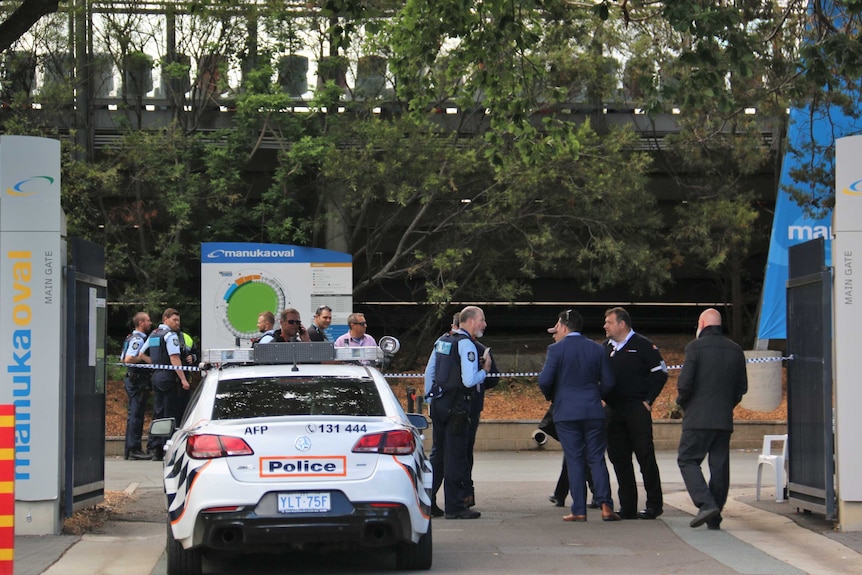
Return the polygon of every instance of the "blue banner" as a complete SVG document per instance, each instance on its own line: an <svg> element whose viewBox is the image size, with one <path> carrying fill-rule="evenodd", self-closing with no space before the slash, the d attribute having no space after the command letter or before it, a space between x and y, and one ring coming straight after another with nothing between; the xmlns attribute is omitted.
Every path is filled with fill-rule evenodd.
<svg viewBox="0 0 862 575"><path fill-rule="evenodd" d="M790 173L806 169L810 165L812 169L824 169L829 173L834 173L834 143L836 138L862 133L862 118L852 118L843 113L840 107L831 106L826 108L799 107L791 109L788 130L788 148L797 150L796 154L787 152L783 161L775 210L765 279L763 289L758 335L758 339L786 339L786 284L788 277L788 248L793 245L821 237L825 239L826 264L831 265L832 212L818 219L807 215L804 210L789 194L787 187L800 187L793 180Z"/></svg>

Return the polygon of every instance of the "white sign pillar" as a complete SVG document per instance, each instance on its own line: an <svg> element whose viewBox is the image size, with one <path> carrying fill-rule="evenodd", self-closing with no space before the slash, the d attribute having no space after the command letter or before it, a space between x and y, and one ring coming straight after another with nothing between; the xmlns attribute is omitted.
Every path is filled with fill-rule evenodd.
<svg viewBox="0 0 862 575"><path fill-rule="evenodd" d="M859 456L859 439L862 435L862 418L858 417L862 405L862 383L859 375L862 371L862 354L857 353L862 321L862 135L836 139L836 182L833 230L834 236L832 258L834 270L833 318L834 322L834 354L835 462L837 482L839 528L844 531L862 531L862 460Z"/></svg>
<svg viewBox="0 0 862 575"><path fill-rule="evenodd" d="M15 493L16 499L15 534L57 534L62 526L59 510L61 488L62 452L61 434L63 417L61 397L64 354L62 345L63 269L65 262L61 257L64 218L60 203L60 142L52 139L21 136L0 136L0 403L15 405Z"/></svg>

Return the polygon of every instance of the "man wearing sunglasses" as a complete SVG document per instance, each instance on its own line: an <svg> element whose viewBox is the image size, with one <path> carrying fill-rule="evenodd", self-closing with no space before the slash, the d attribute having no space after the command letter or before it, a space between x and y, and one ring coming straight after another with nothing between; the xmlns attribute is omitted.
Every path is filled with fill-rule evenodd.
<svg viewBox="0 0 862 575"><path fill-rule="evenodd" d="M280 329L273 334L273 342L310 342L309 336L307 330L302 326L299 311L293 308L289 308L282 311L279 315L279 319Z"/></svg>
<svg viewBox="0 0 862 575"><path fill-rule="evenodd" d="M332 312L331 308L323 304L322 306L318 307L313 317L312 325L308 328L309 336L311 341L330 341L325 332L330 326L332 321Z"/></svg>
<svg viewBox="0 0 862 575"><path fill-rule="evenodd" d="M367 323L364 314L358 313L353 313L348 316L347 320L349 328L348 332L337 338L333 345L336 347L377 347L376 339L366 333L367 327Z"/></svg>

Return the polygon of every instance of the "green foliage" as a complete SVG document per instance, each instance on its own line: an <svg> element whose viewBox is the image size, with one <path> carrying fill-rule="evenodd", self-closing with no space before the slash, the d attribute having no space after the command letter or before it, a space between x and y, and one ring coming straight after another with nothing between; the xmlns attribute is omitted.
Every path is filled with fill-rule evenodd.
<svg viewBox="0 0 862 575"><path fill-rule="evenodd" d="M815 2L811 45L798 48L805 24L803 3L780 4L768 1L572 2L565 0L435 0L329 0L309 5L313 15L298 19L292 6L277 2L256 3L252 12L264 33L252 45L242 2L189 3L190 12L176 20L176 55L161 57L164 77L182 84L193 69L199 73L177 103L176 122L163 130L142 131L139 106L115 117L126 131L114 147L83 162L85 152L64 144L64 201L71 232L104 244L108 251L111 298L151 302L151 310L196 299L200 241L253 241L298 244L343 249L354 255L356 297L381 284L406 286L413 300L432 303L430 314L440 316L452 300L514 301L528 293L530 280L540 275L561 278L585 292L623 285L633 295L660 292L670 279L671 261L710 269L728 281L758 239L753 194L739 183L769 166L761 128L745 109L781 116L793 98L805 98L826 85L830 102L855 108L839 91L862 73L857 33L860 1L836 2L848 19L842 27ZM667 140L665 153L639 153L634 131L608 126L601 110L622 103L653 113L679 108L681 133ZM138 14L110 13L93 40L96 51L110 51L115 62L132 66L135 55L164 32ZM279 56L314 49L326 82L315 91L306 113L290 112L296 104L273 80ZM395 100L355 101L336 81L354 54L386 56ZM212 133L197 130L199 119L227 87L227 65L240 59L244 69L242 88L229 96L234 107L232 130ZM689 200L673 221L664 221L646 179L655 168L670 171ZM15 99L20 112L3 118L5 134L47 130L29 123L26 99ZM60 107L69 94L69 85L50 100ZM454 118L444 113L452 105L462 112Z"/></svg>

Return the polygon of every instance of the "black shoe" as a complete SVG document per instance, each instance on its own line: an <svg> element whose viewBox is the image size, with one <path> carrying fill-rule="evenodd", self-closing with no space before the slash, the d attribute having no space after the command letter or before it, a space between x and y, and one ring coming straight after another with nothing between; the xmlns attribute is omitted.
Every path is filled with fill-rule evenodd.
<svg viewBox="0 0 862 575"><path fill-rule="evenodd" d="M600 504L594 500L592 500L586 505L590 509L598 509L600 508Z"/></svg>
<svg viewBox="0 0 862 575"><path fill-rule="evenodd" d="M445 514L445 519L476 519L482 516L480 512L468 509L465 509L457 513L451 514Z"/></svg>
<svg viewBox="0 0 862 575"><path fill-rule="evenodd" d="M653 520L662 515L664 510L660 509L656 509L646 508L638 513L638 519Z"/></svg>
<svg viewBox="0 0 862 575"><path fill-rule="evenodd" d="M631 520L638 519L638 512L630 512L626 510L621 509L618 513L621 519L626 520Z"/></svg>
<svg viewBox="0 0 862 575"><path fill-rule="evenodd" d="M701 508L698 513L690 523L690 527L695 528L700 526L712 519L716 518L720 514L720 510L717 508Z"/></svg>
<svg viewBox="0 0 862 575"><path fill-rule="evenodd" d="M548 497L548 499L551 503L558 507L563 507L565 504L565 498L559 498L554 495L552 495Z"/></svg>
<svg viewBox="0 0 862 575"><path fill-rule="evenodd" d="M164 453L163 449L155 449L153 452L152 456L152 460L157 461L163 461L164 457Z"/></svg>
<svg viewBox="0 0 862 575"><path fill-rule="evenodd" d="M152 460L152 455L145 452L141 450L131 450L126 453L126 459L137 460Z"/></svg>
<svg viewBox="0 0 862 575"><path fill-rule="evenodd" d="M441 517L445 515L444 511L435 504L432 504L430 513L432 517Z"/></svg>
<svg viewBox="0 0 862 575"><path fill-rule="evenodd" d="M707 528L710 530L720 530L720 523L722 522L722 518L720 514L712 519L707 521Z"/></svg>

